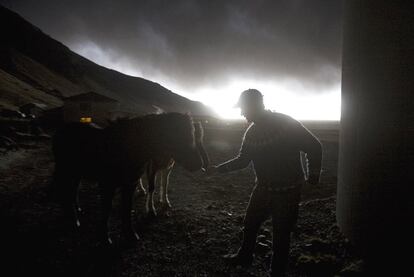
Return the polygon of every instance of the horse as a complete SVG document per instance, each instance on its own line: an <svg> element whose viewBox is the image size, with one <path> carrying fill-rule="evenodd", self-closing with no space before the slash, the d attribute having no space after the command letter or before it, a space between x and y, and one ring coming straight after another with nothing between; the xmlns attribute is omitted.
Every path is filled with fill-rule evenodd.
<svg viewBox="0 0 414 277"><path fill-rule="evenodd" d="M146 194L146 200L145 211L148 216L156 216L157 214L156 209L154 205L153 195L154 195L156 180L160 178L159 182L160 188L160 198L159 200L162 208L167 209L172 207L168 197L168 193L169 177L172 170L175 164L174 158L163 152L162 155L152 158L148 164L146 170L146 174L148 181L148 191ZM198 150L203 162L203 168L207 168L209 165L209 158L203 146L203 135L204 135L202 126L200 122L196 122L198 123L194 123L195 137L195 143L197 150ZM139 188L145 193L146 190L142 187L142 178L139 182L140 186Z"/></svg>
<svg viewBox="0 0 414 277"><path fill-rule="evenodd" d="M52 148L55 160L55 169L53 179L55 190L59 192L66 216L79 228L77 195L79 183L83 179L97 180L103 197L102 206L102 219L99 234L103 240L112 243L108 234L108 221L110 212L112 208L112 201L116 188L120 188L122 197L122 237L128 241L140 239L132 226L131 217L132 201L137 182L145 171L145 167L153 157L170 156L187 170L192 172L202 169L203 163L198 147L202 146L195 142L195 130L192 118L188 114L174 113L166 113L162 114L152 114L130 119L119 120L104 128L98 128L92 124L78 123L67 123L54 133Z"/></svg>

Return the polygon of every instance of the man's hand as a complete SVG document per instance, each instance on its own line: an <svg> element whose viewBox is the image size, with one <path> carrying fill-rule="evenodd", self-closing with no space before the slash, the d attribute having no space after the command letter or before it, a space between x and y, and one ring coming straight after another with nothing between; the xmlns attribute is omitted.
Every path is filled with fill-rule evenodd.
<svg viewBox="0 0 414 277"><path fill-rule="evenodd" d="M208 175L212 175L218 173L218 167L216 166L210 166L206 168L205 167L204 172Z"/></svg>
<svg viewBox="0 0 414 277"><path fill-rule="evenodd" d="M312 173L314 174L310 173L312 174L309 174L309 176L307 180L308 183L312 185L317 185L319 183L320 175L321 174Z"/></svg>

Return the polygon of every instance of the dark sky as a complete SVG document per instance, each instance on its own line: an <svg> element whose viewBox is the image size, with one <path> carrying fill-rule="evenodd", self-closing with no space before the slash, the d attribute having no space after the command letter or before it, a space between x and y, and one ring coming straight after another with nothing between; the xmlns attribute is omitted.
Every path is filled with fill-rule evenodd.
<svg viewBox="0 0 414 277"><path fill-rule="evenodd" d="M164 79L187 92L205 87L218 87L225 84L231 79L253 79L257 81L274 82L293 81L305 88L302 93L324 91L340 83L341 26L342 6L341 0L227 0L141 1L53 0L0 0L1 4L17 12L44 31L73 49L101 64L126 71L156 81Z"/></svg>

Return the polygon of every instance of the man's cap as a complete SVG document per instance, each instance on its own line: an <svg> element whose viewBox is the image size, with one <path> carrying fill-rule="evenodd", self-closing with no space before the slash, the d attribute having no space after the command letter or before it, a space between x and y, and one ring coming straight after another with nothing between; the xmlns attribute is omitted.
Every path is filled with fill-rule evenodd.
<svg viewBox="0 0 414 277"><path fill-rule="evenodd" d="M237 108L248 106L250 105L263 104L263 96L261 92L256 89L246 89L248 90L243 91L240 96L238 101L235 105L234 107Z"/></svg>

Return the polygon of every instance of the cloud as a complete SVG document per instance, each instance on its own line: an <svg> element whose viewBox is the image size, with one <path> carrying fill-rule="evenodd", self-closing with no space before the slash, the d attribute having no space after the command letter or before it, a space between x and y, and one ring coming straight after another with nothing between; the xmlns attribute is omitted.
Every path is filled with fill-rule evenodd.
<svg viewBox="0 0 414 277"><path fill-rule="evenodd" d="M14 10L49 34L77 51L87 52L86 47L93 45L97 46L102 60L111 61L120 66L131 68L146 78L154 80L154 76L174 81L180 87L188 91L207 86L212 87L224 84L235 77L275 82L293 80L300 83L311 91L325 90L340 83L340 58L342 5L340 0L297 0L217 1L188 0L176 1L95 1L62 1L22 0L6 1L0 0L0 3ZM94 60L99 63L99 55L95 55Z"/></svg>

